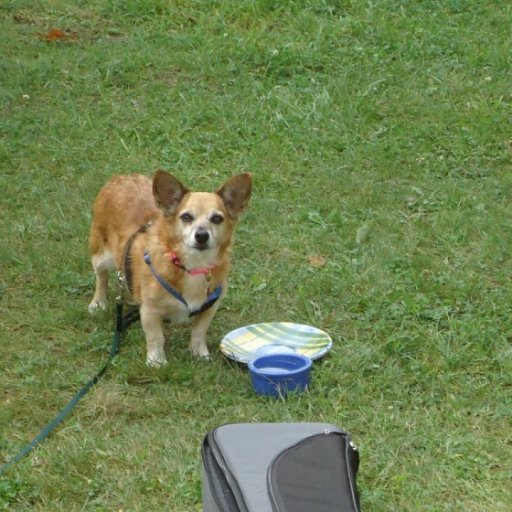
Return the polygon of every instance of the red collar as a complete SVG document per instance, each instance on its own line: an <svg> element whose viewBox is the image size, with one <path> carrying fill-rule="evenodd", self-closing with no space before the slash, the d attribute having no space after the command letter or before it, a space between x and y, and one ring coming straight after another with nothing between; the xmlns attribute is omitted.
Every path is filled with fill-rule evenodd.
<svg viewBox="0 0 512 512"><path fill-rule="evenodd" d="M192 275L208 275L215 266L210 267L206 267L193 269L189 270L182 264L180 258L174 251L170 250L165 253L165 254L171 261L174 265Z"/></svg>

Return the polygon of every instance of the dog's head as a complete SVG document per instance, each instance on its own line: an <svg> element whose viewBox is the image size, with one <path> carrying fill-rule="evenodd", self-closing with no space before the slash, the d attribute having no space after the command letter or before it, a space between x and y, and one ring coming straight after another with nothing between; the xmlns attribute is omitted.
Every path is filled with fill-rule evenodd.
<svg viewBox="0 0 512 512"><path fill-rule="evenodd" d="M173 244L181 246L182 251L190 255L198 253L212 254L227 249L231 241L234 226L247 205L251 194L252 182L251 174L247 173L234 176L227 181L214 193L189 191L182 183L169 173L162 171L156 171L153 180L153 192L157 206L161 209L169 226L170 236Z"/></svg>

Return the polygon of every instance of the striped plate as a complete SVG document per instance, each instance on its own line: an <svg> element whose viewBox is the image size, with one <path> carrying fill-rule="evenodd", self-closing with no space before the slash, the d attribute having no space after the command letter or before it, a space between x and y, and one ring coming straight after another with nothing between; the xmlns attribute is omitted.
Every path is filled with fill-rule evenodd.
<svg viewBox="0 0 512 512"><path fill-rule="evenodd" d="M297 353L308 357L313 360L321 357L327 353L332 345L332 339L328 334L321 330L308 325L284 322L266 323L255 324L239 328L227 334L220 343L220 351L228 357L242 363L246 363L258 356L276 353Z"/></svg>

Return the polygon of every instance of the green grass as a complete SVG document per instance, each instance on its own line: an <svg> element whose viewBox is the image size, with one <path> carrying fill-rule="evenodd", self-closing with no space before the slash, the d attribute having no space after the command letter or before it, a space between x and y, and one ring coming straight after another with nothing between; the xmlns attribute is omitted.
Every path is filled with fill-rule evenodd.
<svg viewBox="0 0 512 512"><path fill-rule="evenodd" d="M212 189L234 172L252 171L256 185L250 207L238 229L230 291L210 330L211 363L195 361L187 354L188 329L168 330L170 367L157 371L146 368L141 327L132 328L113 367L52 437L0 479L0 509L20 511L201 510L200 440L209 429L227 422L327 421L349 430L362 453L358 485L364 511L508 511L512 502L511 446L512 314L510 208L512 173L511 5L507 2L487 0L203 1L126 0L50 1L6 0L0 5L0 337L0 455L5 461L32 439L106 359L113 329L114 309L93 318L86 311L94 285L86 248L91 204L98 189L112 174L168 169L196 189ZM335 343L329 356L315 363L311 391L285 400L266 400L253 395L246 370L223 359L216 346L226 331L253 322L282 320L312 323L330 333ZM43 37L54 26L76 36L48 43ZM311 265L310 257L324 258L324 266Z"/></svg>

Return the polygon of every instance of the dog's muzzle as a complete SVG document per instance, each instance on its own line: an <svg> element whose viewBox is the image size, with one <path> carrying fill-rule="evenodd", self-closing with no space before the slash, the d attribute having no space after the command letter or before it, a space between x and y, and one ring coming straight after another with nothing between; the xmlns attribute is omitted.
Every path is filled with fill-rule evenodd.
<svg viewBox="0 0 512 512"><path fill-rule="evenodd" d="M204 228L198 228L194 235L195 243L195 248L201 250L205 250L209 248L210 235L208 231Z"/></svg>

